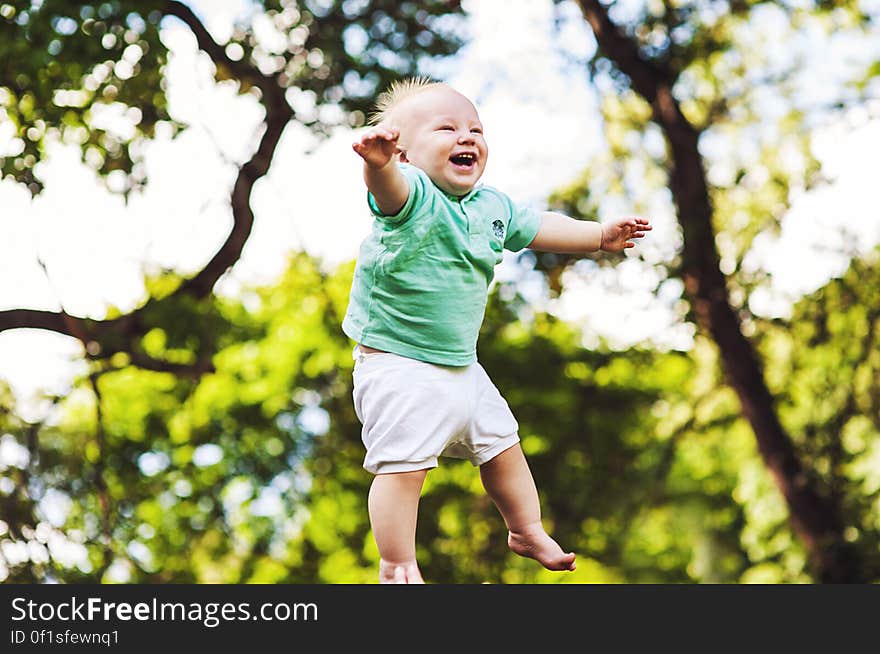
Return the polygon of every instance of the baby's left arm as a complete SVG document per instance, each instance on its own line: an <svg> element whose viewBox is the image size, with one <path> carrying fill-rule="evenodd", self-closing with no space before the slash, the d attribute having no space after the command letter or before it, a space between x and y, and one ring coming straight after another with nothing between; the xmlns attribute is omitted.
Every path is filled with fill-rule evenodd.
<svg viewBox="0 0 880 654"><path fill-rule="evenodd" d="M604 223L576 220L562 214L550 211L541 213L541 224L535 237L527 248L547 252L573 254L582 254L602 250L610 252L617 252L636 246L632 239L645 237L645 232L653 229L647 219L639 217L622 218Z"/></svg>

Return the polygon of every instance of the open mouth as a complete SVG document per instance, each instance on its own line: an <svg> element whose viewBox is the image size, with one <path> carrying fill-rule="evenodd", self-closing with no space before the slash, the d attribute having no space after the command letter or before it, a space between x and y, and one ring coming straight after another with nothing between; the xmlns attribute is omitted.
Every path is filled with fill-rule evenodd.
<svg viewBox="0 0 880 654"><path fill-rule="evenodd" d="M450 157L450 161L455 168L468 171L473 169L477 161L476 155L472 153L459 153Z"/></svg>

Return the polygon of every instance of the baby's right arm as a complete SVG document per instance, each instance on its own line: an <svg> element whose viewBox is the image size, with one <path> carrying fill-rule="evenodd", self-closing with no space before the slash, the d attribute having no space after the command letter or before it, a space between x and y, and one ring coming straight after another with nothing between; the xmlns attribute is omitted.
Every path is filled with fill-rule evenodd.
<svg viewBox="0 0 880 654"><path fill-rule="evenodd" d="M368 189L373 196L377 207L384 215L392 216L400 212L408 199L409 185L397 165L396 156L399 130L379 125L368 132L352 145L355 152L364 159L364 179Z"/></svg>

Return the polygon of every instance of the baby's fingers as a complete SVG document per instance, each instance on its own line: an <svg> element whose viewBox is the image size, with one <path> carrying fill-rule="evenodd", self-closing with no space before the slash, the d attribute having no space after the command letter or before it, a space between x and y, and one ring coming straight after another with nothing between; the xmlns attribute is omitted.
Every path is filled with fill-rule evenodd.
<svg viewBox="0 0 880 654"><path fill-rule="evenodd" d="M395 128L386 128L376 127L362 137L360 143L364 145L372 145L379 141L395 142L399 136L399 131Z"/></svg>
<svg viewBox="0 0 880 654"><path fill-rule="evenodd" d="M399 130L396 128L377 128L377 134L380 134L383 139L390 141L396 141L399 136Z"/></svg>
<svg viewBox="0 0 880 654"><path fill-rule="evenodd" d="M629 234L628 238L642 238L645 236L645 232L652 230L652 227L647 219L639 217L632 217L628 219L626 224L628 228Z"/></svg>

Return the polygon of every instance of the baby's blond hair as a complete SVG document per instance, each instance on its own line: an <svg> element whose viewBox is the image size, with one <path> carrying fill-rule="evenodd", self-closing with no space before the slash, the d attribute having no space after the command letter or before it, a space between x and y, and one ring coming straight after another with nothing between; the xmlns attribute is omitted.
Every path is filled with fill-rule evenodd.
<svg viewBox="0 0 880 654"><path fill-rule="evenodd" d="M434 87L444 85L426 76L416 76L393 82L387 90L380 94L376 102L374 111L370 116L369 124L376 125L388 119L394 108L407 98Z"/></svg>

